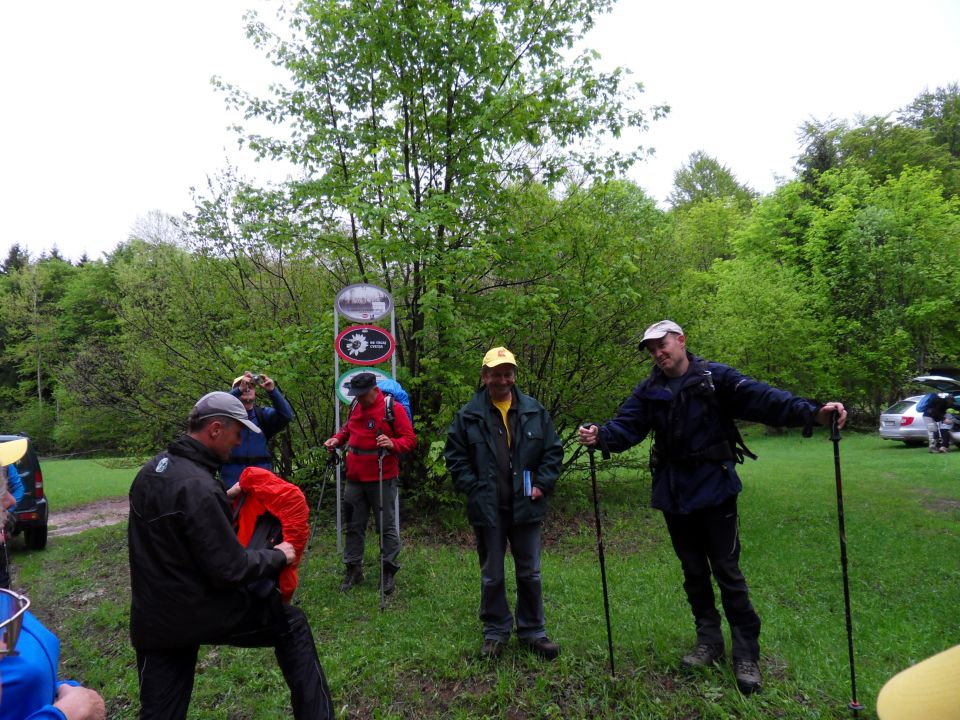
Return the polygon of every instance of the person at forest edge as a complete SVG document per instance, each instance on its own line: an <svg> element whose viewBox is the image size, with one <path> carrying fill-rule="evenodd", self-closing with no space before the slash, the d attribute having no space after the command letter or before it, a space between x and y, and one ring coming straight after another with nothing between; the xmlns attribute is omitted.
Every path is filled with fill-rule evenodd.
<svg viewBox="0 0 960 720"><path fill-rule="evenodd" d="M683 328L668 319L649 325L640 341L655 363L649 377L640 383L620 408L616 416L601 427L592 424L579 430L579 441L586 446L599 444L604 451L622 452L642 441L652 430L655 439L651 454L653 507L662 511L671 540L684 574L684 589L695 620L697 639L694 651L682 659L687 667L710 665L724 657L724 640L711 582L711 573L720 590L722 605L731 631L734 671L739 689L746 695L760 689L759 650L760 619L750 602L747 585L739 566L740 547L736 498L742 487L734 466L748 454L733 420L740 419L776 426L803 426L808 434L813 422L828 426L836 412L841 428L847 415L841 402L818 404L746 377L732 367L698 358L686 350Z"/></svg>
<svg viewBox="0 0 960 720"><path fill-rule="evenodd" d="M504 559L508 541L514 560L517 590L516 633L521 644L547 661L557 658L561 648L546 635L542 595L540 555L541 523L546 513L546 496L553 491L563 461L563 449L549 413L538 401L516 389L516 359L506 347L494 347L484 355L481 370L482 388L459 410L449 428L444 452L446 464L456 489L467 496L467 517L474 530L481 571L480 619L484 627L480 656L495 660L505 649L514 625L506 595Z"/></svg>
<svg viewBox="0 0 960 720"><path fill-rule="evenodd" d="M324 720L335 717L332 702L307 619L302 610L282 601L277 591L264 597L250 587L257 580L276 577L281 568L296 561L295 548L287 541L266 549L245 549L240 543L232 525L232 512L225 490L216 478L217 468L240 442L242 427L259 434L240 400L222 391L204 395L189 413L187 433L143 466L131 486L128 533L131 585L130 637L136 653L141 705L140 718L186 718L200 644L225 644L246 647L273 646L279 666L290 689L294 719Z"/></svg>
<svg viewBox="0 0 960 720"><path fill-rule="evenodd" d="M344 593L363 580L364 537L371 509L376 508L374 515L378 530L383 536L381 581L384 594L391 594L395 588L395 576L399 569L400 536L397 530L395 510L399 469L398 455L412 450L417 443L411 420L401 402L392 402L393 419L387 418L385 394L378 388L375 373L363 372L353 376L347 387L347 395L357 399L341 429L323 444L330 452L347 443L346 482L344 501L346 519L344 555L345 575L339 590Z"/></svg>
<svg viewBox="0 0 960 720"><path fill-rule="evenodd" d="M231 453L229 460L221 466L220 473L224 487L228 489L238 482L241 473L247 466L260 467L273 472L273 459L267 443L291 422L294 415L292 407L285 398L273 379L266 375L254 376L252 372L247 371L234 380L230 393L241 400L247 413L247 419L261 430L257 434L244 428L241 442ZM255 406L256 390L259 384L271 399L273 407Z"/></svg>

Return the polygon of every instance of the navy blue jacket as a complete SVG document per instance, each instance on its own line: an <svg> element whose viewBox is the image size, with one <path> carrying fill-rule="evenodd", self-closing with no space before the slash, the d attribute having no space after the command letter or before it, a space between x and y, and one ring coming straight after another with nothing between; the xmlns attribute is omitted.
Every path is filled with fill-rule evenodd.
<svg viewBox="0 0 960 720"><path fill-rule="evenodd" d="M242 441L231 453L231 460L220 467L221 478L224 487L228 489L238 481L241 473L249 465L273 471L272 456L268 447L269 440L287 426L294 417L292 408L277 386L268 393L274 407L254 406L248 413L248 419L263 431L259 434L254 433L246 428L242 429ZM239 388L233 388L230 393L239 398L240 393Z"/></svg>
<svg viewBox="0 0 960 720"><path fill-rule="evenodd" d="M638 385L614 418L600 428L599 442L613 452L623 451L641 442L650 432L654 433L652 488L652 506L665 512L686 514L699 509L715 506L741 491L742 485L735 469L736 461L730 446L730 427L734 418L776 426L810 426L820 405L750 378L731 367L698 358L687 352L690 366L675 397L667 387L667 376L655 365L650 376Z"/></svg>

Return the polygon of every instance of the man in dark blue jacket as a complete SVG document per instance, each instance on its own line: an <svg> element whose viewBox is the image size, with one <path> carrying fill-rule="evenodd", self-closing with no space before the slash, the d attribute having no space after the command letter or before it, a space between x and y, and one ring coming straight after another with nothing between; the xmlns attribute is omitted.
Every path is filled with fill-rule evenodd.
<svg viewBox="0 0 960 720"><path fill-rule="evenodd" d="M266 375L256 375L248 371L234 380L230 393L240 399L247 413L248 420L260 429L260 434L244 429L240 444L232 451L229 461L221 466L220 473L225 489L228 489L238 482L241 473L247 466L259 467L273 471L273 458L268 445L269 441L289 424L293 418L293 410L272 378ZM274 407L255 406L256 390L259 385L266 392Z"/></svg>
<svg viewBox="0 0 960 720"><path fill-rule="evenodd" d="M457 414L448 431L444 457L456 489L467 496L467 516L474 529L481 570L480 619L483 625L482 657L494 659L503 652L515 624L506 596L504 569L505 553L508 541L514 559L517 589L516 636L529 650L548 660L558 657L560 648L546 636L541 583L540 548L540 526L546 512L546 498L553 490L563 461L563 449L549 413L537 400L516 390L516 362L512 353L501 346L486 352L480 373L483 386Z"/></svg>
<svg viewBox="0 0 960 720"><path fill-rule="evenodd" d="M655 439L650 461L653 474L652 505L663 512L670 537L684 573L684 587L696 624L697 644L693 652L682 659L685 666L707 666L724 657L724 640L711 582L711 573L720 590L722 604L731 631L735 674L740 691L748 694L760 689L759 652L760 619L750 602L747 585L739 566L740 545L738 531L737 496L743 487L734 467L746 451L733 420L740 419L776 426L804 426L807 433L814 422L827 426L836 412L840 428L847 417L842 404L834 402L821 405L749 378L729 366L703 360L687 352L682 327L667 319L648 327L641 342L656 363L649 377L638 385L614 418L599 428L595 425L579 429L579 442L619 453L639 443L652 431Z"/></svg>

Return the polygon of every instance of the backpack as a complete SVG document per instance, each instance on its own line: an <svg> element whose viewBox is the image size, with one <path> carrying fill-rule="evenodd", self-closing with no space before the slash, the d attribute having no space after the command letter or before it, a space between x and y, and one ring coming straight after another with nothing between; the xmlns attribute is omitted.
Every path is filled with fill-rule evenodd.
<svg viewBox="0 0 960 720"><path fill-rule="evenodd" d="M395 400L400 402L404 407L406 411L412 427L413 423L413 416L408 393L404 389L397 381L389 378L377 377L377 385L383 394L385 406L384 420L395 434L395 429L394 425L395 413L393 405ZM350 406L348 417L351 415L358 402L355 397Z"/></svg>

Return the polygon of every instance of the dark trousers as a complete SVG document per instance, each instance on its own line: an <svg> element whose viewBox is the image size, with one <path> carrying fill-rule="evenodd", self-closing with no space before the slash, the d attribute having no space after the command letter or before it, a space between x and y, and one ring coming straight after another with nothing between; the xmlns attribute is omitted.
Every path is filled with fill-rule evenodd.
<svg viewBox="0 0 960 720"><path fill-rule="evenodd" d="M483 638L504 641L509 639L514 623L506 597L504 560L508 541L514 559L517 590L517 602L515 611L517 637L524 641L546 636L541 583L540 552L540 523L513 525L510 512L500 512L498 527L474 527L481 572L481 597L479 617L483 625Z"/></svg>
<svg viewBox="0 0 960 720"><path fill-rule="evenodd" d="M313 637L305 614L298 608L283 603L283 622L264 624L262 608L256 609L228 635L205 644L221 644L242 647L274 647L277 660L291 693L293 717L299 720L328 720L335 717L329 688L317 655ZM186 717L192 691L199 644L172 649L136 649L141 705L139 720L182 720Z"/></svg>
<svg viewBox="0 0 960 720"><path fill-rule="evenodd" d="M719 588L723 610L731 629L733 658L759 661L759 638L761 622L750 601L747 585L739 566L740 546L738 527L737 500L735 495L717 506L703 509L684 515L664 512L664 516L675 552L680 561L684 575L684 587L696 624L698 643L723 645L720 615L716 609L711 573Z"/></svg>
<svg viewBox="0 0 960 720"><path fill-rule="evenodd" d="M6 589L10 589L10 584L11 580L10 573L9 558L7 545L5 541L0 541L0 588Z"/></svg>
<svg viewBox="0 0 960 720"><path fill-rule="evenodd" d="M373 513L379 541L381 516L380 501L380 482L360 482L347 480L344 496L345 520L345 540L343 560L345 564L362 564L364 555L364 539L370 513ZM383 550L384 563L395 571L399 569L398 559L401 545L396 522L395 506L397 491L397 478L383 479Z"/></svg>

